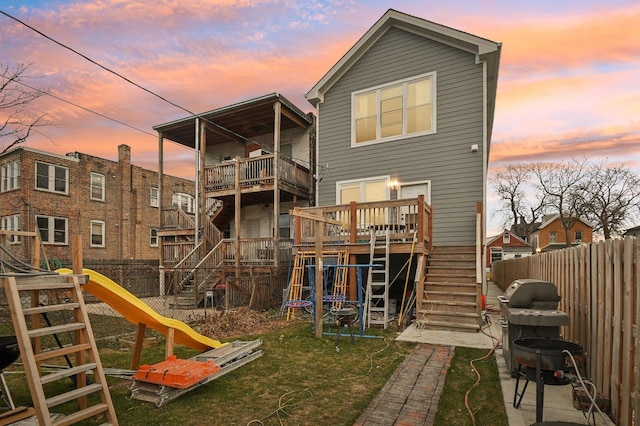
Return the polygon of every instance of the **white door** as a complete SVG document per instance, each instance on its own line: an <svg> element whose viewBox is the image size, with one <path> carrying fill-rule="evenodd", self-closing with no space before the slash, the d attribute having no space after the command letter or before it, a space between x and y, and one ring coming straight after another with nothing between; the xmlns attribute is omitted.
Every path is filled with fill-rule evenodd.
<svg viewBox="0 0 640 426"><path fill-rule="evenodd" d="M430 181L425 181L421 182L414 182L404 183L400 184L399 199L416 199L420 195L424 195L426 204L431 204L430 197ZM415 229L417 226L417 210L412 207L403 206L401 209L401 223L405 225L409 229Z"/></svg>

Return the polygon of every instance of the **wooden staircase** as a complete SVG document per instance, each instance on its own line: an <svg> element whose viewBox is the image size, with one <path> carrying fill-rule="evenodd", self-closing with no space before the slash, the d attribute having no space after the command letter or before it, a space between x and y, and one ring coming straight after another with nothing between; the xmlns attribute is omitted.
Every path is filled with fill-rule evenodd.
<svg viewBox="0 0 640 426"><path fill-rule="evenodd" d="M479 331L481 322L479 304L479 288L480 284L476 284L475 248L471 246L456 246L454 247L434 247L428 259L427 268L422 285L423 291L421 300L417 310L416 324L419 328L460 331Z"/></svg>
<svg viewBox="0 0 640 426"><path fill-rule="evenodd" d="M90 418L104 425L117 425L118 423L91 327L80 287L80 281L85 277L81 275L33 275L25 274L25 276L8 276L0 279L6 294L26 376L39 425L71 425ZM48 339L72 332L73 339L71 344L45 351L39 350L44 339ZM40 324L40 316L59 312L71 315L70 322L52 325L47 318L46 324ZM46 361L50 362L65 357L69 366L48 374L42 374L41 364ZM73 412L53 421L50 409L66 403L73 404ZM49 383L72 379L75 384L72 389L55 394ZM92 371L92 382L88 380L88 374ZM52 303L40 304L47 300ZM69 300L61 303L57 300Z"/></svg>

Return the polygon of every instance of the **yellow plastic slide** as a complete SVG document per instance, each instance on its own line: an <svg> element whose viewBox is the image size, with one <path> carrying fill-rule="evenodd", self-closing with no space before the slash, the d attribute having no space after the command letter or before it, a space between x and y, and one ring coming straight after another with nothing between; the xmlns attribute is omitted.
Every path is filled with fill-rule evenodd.
<svg viewBox="0 0 640 426"><path fill-rule="evenodd" d="M90 269L83 269L83 274L89 275L89 282L82 287L118 312L131 323L137 325L142 323L166 336L169 329L174 329L174 338L175 342L191 348L204 351L213 348L218 348L227 345L198 333L186 324L178 320L166 317L158 313L141 300L107 277ZM63 268L55 271L61 274L72 274L72 269Z"/></svg>

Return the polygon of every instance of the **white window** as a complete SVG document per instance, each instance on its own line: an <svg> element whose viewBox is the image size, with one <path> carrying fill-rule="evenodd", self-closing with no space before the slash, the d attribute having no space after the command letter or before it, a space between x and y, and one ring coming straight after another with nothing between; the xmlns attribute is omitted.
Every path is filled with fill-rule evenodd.
<svg viewBox="0 0 640 426"><path fill-rule="evenodd" d="M503 234L503 244L510 244L510 234L506 232L504 233Z"/></svg>
<svg viewBox="0 0 640 426"><path fill-rule="evenodd" d="M103 221L91 220L91 247L105 247L105 222Z"/></svg>
<svg viewBox="0 0 640 426"><path fill-rule="evenodd" d="M40 235L40 237L43 243L61 245L66 245L68 242L68 220L64 218L44 216L36 216L36 222Z"/></svg>
<svg viewBox="0 0 640 426"><path fill-rule="evenodd" d="M2 192L8 191L20 188L21 184L21 166L20 162L16 160L10 163L2 165L1 172L2 186L1 188Z"/></svg>
<svg viewBox="0 0 640 426"><path fill-rule="evenodd" d="M159 189L156 187L151 187L150 190L150 206L155 207L159 207Z"/></svg>
<svg viewBox="0 0 640 426"><path fill-rule="evenodd" d="M38 162L36 162L36 189L39 189L47 191L68 194L68 169L64 167Z"/></svg>
<svg viewBox="0 0 640 426"><path fill-rule="evenodd" d="M388 200L390 196L389 185L390 176L383 176L363 179L342 181L336 182L337 191L336 198L337 204L348 204L352 201L359 202L381 201Z"/></svg>
<svg viewBox="0 0 640 426"><path fill-rule="evenodd" d="M575 231L575 242L579 242L578 243L582 242L583 236L583 235L582 231Z"/></svg>
<svg viewBox="0 0 640 426"><path fill-rule="evenodd" d="M499 261L503 259L503 252L501 248L492 248L490 249L491 255L491 263L496 262L494 261Z"/></svg>
<svg viewBox="0 0 640 426"><path fill-rule="evenodd" d="M279 219L279 236L286 239L291 238L291 224L290 215L288 214L280 214Z"/></svg>
<svg viewBox="0 0 640 426"><path fill-rule="evenodd" d="M557 232L554 231L549 233L549 243L554 244L552 243L557 243Z"/></svg>
<svg viewBox="0 0 640 426"><path fill-rule="evenodd" d="M1 229L9 231L18 231L22 230L21 227L21 217L19 213L15 215L7 216L2 217ZM10 243L20 243L20 236L16 235L12 235L8 238Z"/></svg>
<svg viewBox="0 0 640 426"><path fill-rule="evenodd" d="M194 197L188 194L182 193L175 193L172 197L172 205L176 207L180 207L184 212L191 213L195 213L194 203Z"/></svg>
<svg viewBox="0 0 640 426"><path fill-rule="evenodd" d="M153 247L158 247L158 229L156 228L150 228L150 246Z"/></svg>
<svg viewBox="0 0 640 426"><path fill-rule="evenodd" d="M90 197L92 200L105 201L105 175L97 173L91 172L91 195Z"/></svg>
<svg viewBox="0 0 640 426"><path fill-rule="evenodd" d="M436 76L434 72L376 87L352 93L352 147L387 141L407 137L427 134L435 132L435 84Z"/></svg>

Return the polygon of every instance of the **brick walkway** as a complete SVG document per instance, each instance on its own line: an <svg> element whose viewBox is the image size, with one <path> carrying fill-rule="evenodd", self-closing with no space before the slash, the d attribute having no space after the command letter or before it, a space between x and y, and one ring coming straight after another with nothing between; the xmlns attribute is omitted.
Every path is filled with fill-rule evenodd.
<svg viewBox="0 0 640 426"><path fill-rule="evenodd" d="M454 347L425 344L418 344L397 369L369 406L356 421L353 425L362 426L417 426L432 425L434 422L447 371L454 353Z"/></svg>

